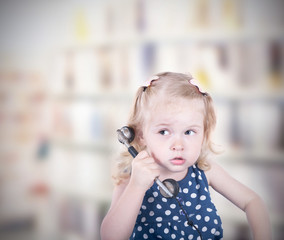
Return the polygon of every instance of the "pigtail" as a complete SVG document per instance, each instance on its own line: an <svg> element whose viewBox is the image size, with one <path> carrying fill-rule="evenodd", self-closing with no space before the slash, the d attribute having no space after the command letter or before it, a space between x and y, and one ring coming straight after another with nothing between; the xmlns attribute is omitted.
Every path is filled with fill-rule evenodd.
<svg viewBox="0 0 284 240"><path fill-rule="evenodd" d="M143 90L143 87L140 87L137 91L135 97L135 98L130 114L127 126L133 128L135 133L135 137L131 144L139 153L142 149L139 143L139 137L141 130L139 125L141 124L141 118L142 112L141 114L142 99L142 95L145 94ZM116 185L118 185L124 181L124 180L128 179L131 173L131 166L133 159L129 152L125 150L120 154L116 161L116 165L113 172L112 177Z"/></svg>
<svg viewBox="0 0 284 240"><path fill-rule="evenodd" d="M210 95L207 92L206 96L203 96L203 99L205 107L204 128L204 139L200 155L197 162L199 168L203 170L207 170L211 168L207 161L208 157L210 153L217 154L221 153L214 148L215 144L212 142L211 135L216 125L216 116L213 104L213 101Z"/></svg>

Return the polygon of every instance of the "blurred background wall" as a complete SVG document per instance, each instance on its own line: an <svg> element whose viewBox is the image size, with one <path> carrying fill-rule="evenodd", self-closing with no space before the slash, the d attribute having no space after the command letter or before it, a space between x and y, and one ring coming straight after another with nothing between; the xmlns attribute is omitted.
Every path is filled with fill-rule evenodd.
<svg viewBox="0 0 284 240"><path fill-rule="evenodd" d="M284 94L284 2L280 0L177 0L80 0L43 1L35 0L0 0L0 7L0 239L79 240L99 239L99 228L101 221L109 206L112 188L111 175L111 163L121 147L117 140L116 129L125 125L135 90L143 81L158 72L165 71L191 72L215 100L218 122L214 140L224 148L225 152L216 158L232 175L259 193L269 208L275 239L283 239L284 187ZM244 214L230 203L216 194L212 193L225 227L225 239L249 239L249 232Z"/></svg>

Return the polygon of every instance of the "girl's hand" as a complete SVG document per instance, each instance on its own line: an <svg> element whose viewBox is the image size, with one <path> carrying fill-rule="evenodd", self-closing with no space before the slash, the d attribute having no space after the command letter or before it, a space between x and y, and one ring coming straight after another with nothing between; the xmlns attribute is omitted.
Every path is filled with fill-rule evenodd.
<svg viewBox="0 0 284 240"><path fill-rule="evenodd" d="M130 181L132 183L136 185L134 186L140 187L145 191L152 186L154 179L160 175L159 167L158 165L153 158L149 156L149 155L146 151L142 151L133 159L132 166L132 171Z"/></svg>

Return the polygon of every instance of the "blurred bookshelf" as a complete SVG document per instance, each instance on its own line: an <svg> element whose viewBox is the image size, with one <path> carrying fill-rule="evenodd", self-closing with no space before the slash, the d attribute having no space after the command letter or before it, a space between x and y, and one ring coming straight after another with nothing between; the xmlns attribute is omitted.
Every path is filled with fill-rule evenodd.
<svg viewBox="0 0 284 240"><path fill-rule="evenodd" d="M232 175L259 193L268 205L274 230L274 239L283 239L284 192L281 185L284 181L284 58L283 4L276 0L264 2L258 7L258 1L208 0L174 2L169 0L163 1L120 0L116 1L98 1L79 8L71 4L65 16L74 26L75 36L61 46L54 47L43 59L44 69L21 70L13 67L0 71L1 163L0 174L5 186L1 191L3 198L1 208L0 235L15 223L34 230L39 239L76 239L80 240L99 239L99 225L110 204L112 188L111 173L112 163L122 148L116 139L116 129L125 125L136 89L153 74L165 71L190 72L214 98L217 115L217 126L214 136L214 141L226 150L216 158ZM212 193L223 222L226 239L249 239L244 215L226 200Z"/></svg>

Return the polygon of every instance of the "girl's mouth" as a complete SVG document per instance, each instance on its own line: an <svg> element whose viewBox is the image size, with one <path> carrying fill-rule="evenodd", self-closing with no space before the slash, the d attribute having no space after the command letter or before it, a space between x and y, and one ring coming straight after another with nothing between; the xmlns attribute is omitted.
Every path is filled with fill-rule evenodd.
<svg viewBox="0 0 284 240"><path fill-rule="evenodd" d="M178 158L174 158L170 160L173 165L181 165L185 163L185 159L184 159L180 157L176 157Z"/></svg>

